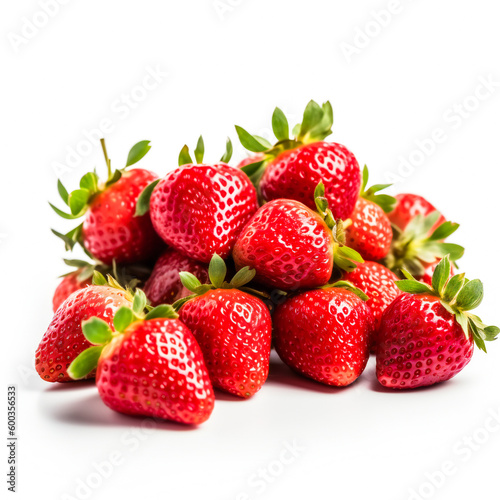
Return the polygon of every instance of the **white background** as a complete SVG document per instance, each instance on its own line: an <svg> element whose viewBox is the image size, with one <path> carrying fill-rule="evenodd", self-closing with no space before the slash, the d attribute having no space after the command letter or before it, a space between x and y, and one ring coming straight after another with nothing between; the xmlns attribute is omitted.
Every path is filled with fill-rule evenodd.
<svg viewBox="0 0 500 500"><path fill-rule="evenodd" d="M32 368L34 351L51 318L51 296L62 271L63 246L49 231L71 227L52 213L46 200L57 200L56 180L69 149L84 148L86 156L61 175L71 189L86 170L105 167L98 147L85 148L85 134L108 120L108 150L115 166L122 166L130 145L147 138L154 146L141 165L162 174L176 165L178 151L186 141L192 146L203 132L209 161L219 159L228 133L235 140L234 123L266 135L273 107L279 105L297 122L308 99L331 100L336 114L332 140L343 143L371 168L373 182L384 182L390 173L400 175L392 192L413 191L428 197L447 217L462 224L453 239L467 247L461 269L485 282L486 297L479 312L485 321L498 324L498 214L500 86L479 102L473 97L481 78L500 82L498 4L490 0L403 0L384 28L372 15L395 4L388 1L221 0L218 11L212 0L180 1L66 1L43 27L33 29L23 41L27 20L44 21L38 1L3 2L0 14L2 76L0 80L1 137L0 224L3 393L10 382L18 385L19 441L18 499L83 498L78 482L90 480L94 487L87 498L154 498L232 500L238 498L301 498L406 499L420 489L419 497L445 499L498 498L499 423L493 427L489 412L499 412L500 343L491 346L488 356L477 351L470 365L454 380L430 389L401 393L386 392L375 382L373 360L357 384L343 390L328 389L293 375L274 359L269 381L255 399L240 402L218 394L212 419L194 431L170 424L158 425L153 431L141 430L142 420L123 417L103 407L92 384L51 386L38 379ZM152 90L137 89L151 68L169 74ZM94 466L118 454L122 457L108 478L96 477ZM453 472L434 488L427 479L449 461ZM355 43L366 45L348 60L342 48ZM459 120L453 107L465 101L470 113ZM402 159L411 157L420 165L398 172ZM435 128L442 129L440 144L432 146L427 143ZM131 93L142 101L125 107L118 100ZM255 476L262 467L272 481L256 483ZM429 154L418 156L416 141L426 141ZM282 450L294 443L299 449L294 460ZM289 464L279 465L280 453ZM362 40L367 27L371 37Z"/></svg>

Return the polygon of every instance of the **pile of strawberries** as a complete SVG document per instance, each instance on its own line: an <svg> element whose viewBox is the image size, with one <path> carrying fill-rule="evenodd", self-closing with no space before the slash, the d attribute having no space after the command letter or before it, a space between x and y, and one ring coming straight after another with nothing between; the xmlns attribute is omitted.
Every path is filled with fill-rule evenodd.
<svg viewBox="0 0 500 500"><path fill-rule="evenodd" d="M200 137L192 159L186 145L179 155L179 166L161 179L148 170L132 167L151 149L148 141L140 141L131 150L124 168L113 170L102 140L108 175L103 181L92 171L82 177L79 188L69 193L59 181L58 191L68 210L53 209L65 219L84 219L76 228L64 234L53 231L70 251L80 244L90 260L65 260L76 269L65 276L53 295L54 317L36 352L36 368L43 381L59 382L94 378L103 402L116 411L197 425L209 418L214 406L214 388L247 399L260 390L268 377L271 348L293 370L320 383L332 386L349 386L364 372L371 350L376 354L376 377L384 387L408 390L449 380L469 363L475 345L485 351L485 342L494 340L500 329L484 324L472 311L484 297L482 283L457 273L456 261L463 255L463 247L445 241L459 226L446 220L427 200L415 194L401 194L394 198L380 192L388 185L368 186L368 168L361 170L354 155L343 145L325 140L331 133L334 112L328 102L320 106L312 100L307 106L301 123L290 132L286 116L277 107L272 117L275 145L236 126L241 144L253 154L235 167L229 165L233 146L228 139L224 156L216 163L203 163L204 145Z"/></svg>

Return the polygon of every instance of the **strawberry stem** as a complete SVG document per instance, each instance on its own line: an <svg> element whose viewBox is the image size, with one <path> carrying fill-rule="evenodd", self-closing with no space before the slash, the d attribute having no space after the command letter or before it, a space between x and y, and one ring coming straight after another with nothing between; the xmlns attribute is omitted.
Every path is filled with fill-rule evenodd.
<svg viewBox="0 0 500 500"><path fill-rule="evenodd" d="M100 141L103 152L105 159L107 167L108 174L108 178L111 178L112 176L111 165L110 159L109 159L104 138L101 138Z"/></svg>

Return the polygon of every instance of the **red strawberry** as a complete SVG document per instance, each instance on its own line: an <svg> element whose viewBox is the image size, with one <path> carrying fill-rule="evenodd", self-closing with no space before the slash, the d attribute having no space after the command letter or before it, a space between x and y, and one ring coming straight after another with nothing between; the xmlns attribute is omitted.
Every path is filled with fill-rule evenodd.
<svg viewBox="0 0 500 500"><path fill-rule="evenodd" d="M210 264L211 286L203 286L193 274L181 272L184 285L195 293L189 300L183 301L180 310L180 319L193 333L200 346L214 387L246 399L258 392L268 377L272 327L270 314L265 304L259 299L237 288L244 285L254 277L255 272L245 268L235 275L230 283L225 282L226 268L223 260L215 254Z"/></svg>
<svg viewBox="0 0 500 500"><path fill-rule="evenodd" d="M275 146L271 146L260 137L251 135L240 127L236 127L242 145L250 151L263 154L264 158L252 164L248 164L242 168L260 189L261 194L266 201L284 198L297 200L314 210L314 190L321 180L325 186L325 196L328 201L334 217L344 219L348 217L354 208L359 192L361 181L359 165L353 154L342 144L323 142L325 138L332 133L333 112L329 101L321 107L312 100L306 107L302 124L293 131L294 138L289 140L289 126L286 117L279 108L275 109L272 120L274 132L278 141Z"/></svg>
<svg viewBox="0 0 500 500"><path fill-rule="evenodd" d="M363 182L360 195L357 201L354 210L350 215L351 224L346 226L345 232L347 245L358 251L363 258L369 260L379 260L385 257L389 252L393 234L391 224L386 214L391 210L396 201L393 197L383 194L375 194L391 185L376 185L366 190L369 175L366 165L363 171Z"/></svg>
<svg viewBox="0 0 500 500"><path fill-rule="evenodd" d="M360 297L353 292L340 287L343 283L339 283L329 288L306 291L295 296L278 305L273 316L275 348L281 359L289 366L305 376L322 383L335 386L346 386L355 381L361 374L366 366L369 355L369 345L373 320L371 312Z"/></svg>
<svg viewBox="0 0 500 500"><path fill-rule="evenodd" d="M401 292L395 283L398 279L394 273L381 264L374 262L365 261L364 263L358 264L357 268L350 272L344 274L343 278L351 283L367 295L368 299L366 303L372 311L375 323L375 330L378 331L382 315L385 310Z"/></svg>
<svg viewBox="0 0 500 500"><path fill-rule="evenodd" d="M209 283L208 270L207 265L194 260L186 256L174 249L167 249L160 257L157 261L149 278L144 287L144 291L153 307L160 304L171 304L180 299L189 295L191 292L183 286L179 274L180 271L192 273L203 284Z"/></svg>
<svg viewBox="0 0 500 500"><path fill-rule="evenodd" d="M214 395L200 348L189 329L180 321L171 306L161 305L146 314L142 312L146 303L146 296L139 290L134 298L133 309L122 307L116 312L113 323L117 334L113 332L106 322L94 317L83 324L83 331L88 341L93 345L73 362L68 371L75 380L84 377L97 366L96 383L101 398L106 405L116 411L131 415L138 415L171 420L187 424L200 424L208 419L214 407Z"/></svg>
<svg viewBox="0 0 500 500"><path fill-rule="evenodd" d="M419 276L420 281L421 281L429 285L432 285L432 277L436 268L440 261L440 259L433 263L433 264L426 267L425 270L424 274L420 277ZM450 270L450 274L452 277L455 273L455 267L451 264Z"/></svg>
<svg viewBox="0 0 500 500"><path fill-rule="evenodd" d="M349 259L362 261L361 257L343 244L342 220L335 222L328 208L324 193L324 188L321 183L317 188L315 197L320 215L298 201L292 200L274 200L261 207L243 229L236 242L233 253L233 257L237 268L248 266L257 270L256 280L266 285L280 288L284 290L295 290L299 288L311 288L325 285L330 279L334 262L340 267L346 270L356 267Z"/></svg>
<svg viewBox="0 0 500 500"><path fill-rule="evenodd" d="M500 329L493 326L487 326L476 316L468 312L479 305L483 296L483 287L479 280L467 281L463 274L450 277L450 261L447 255L436 268L432 280L432 287L417 281L406 272L407 280L399 281L398 285L404 292L384 311L379 332L377 350L377 378L382 385L396 389L408 389L430 385L450 379L462 370L472 358L474 343L485 352L485 341L494 340Z"/></svg>
<svg viewBox="0 0 500 500"><path fill-rule="evenodd" d="M136 262L150 259L155 256L162 245L152 226L149 215L136 216L136 206L139 195L157 176L149 171L142 169L124 170L140 160L150 149L148 141L139 142L130 151L126 167L113 173L107 156L104 140L101 140L108 169L108 179L104 185L100 185L96 172L89 172L80 180L80 188L69 194L59 180L58 189L64 202L69 206L72 213L68 214L51 205L58 214L67 219L76 219L85 216L83 224L66 234L54 233L65 241L66 249L72 249L75 243L79 243L96 259L110 266L114 261L119 264Z"/></svg>
<svg viewBox="0 0 500 500"><path fill-rule="evenodd" d="M155 186L150 198L150 212L154 227L163 240L176 249L194 259L208 263L215 252L225 259L230 255L239 232L258 208L256 192L248 178L241 170L231 167L225 163L218 163L213 165L193 164L185 146L179 160L180 167L169 173ZM197 161L202 162L203 155L198 146L195 152ZM228 159L227 153L222 159Z"/></svg>
<svg viewBox="0 0 500 500"><path fill-rule="evenodd" d="M36 352L35 359L35 367L41 378L50 382L67 382L72 381L67 372L71 362L90 345L83 335L81 325L83 321L93 316L97 316L111 326L113 317L118 308L130 302L130 295L123 290L107 286L98 286L90 285L73 293L58 308ZM90 373L88 378L92 378L94 374Z"/></svg>
<svg viewBox="0 0 500 500"><path fill-rule="evenodd" d="M396 195L397 202L393 210L388 215L390 221L402 231L404 231L409 223L418 215L426 216L437 210L431 203L421 196L415 194L405 193ZM437 228L440 225L446 220L441 214L433 229Z"/></svg>
<svg viewBox="0 0 500 500"><path fill-rule="evenodd" d="M53 312L55 312L64 301L74 292L81 289L86 287L92 283L92 278L80 279L80 270L77 270L63 277L62 281L58 285L54 293L52 303L53 301Z"/></svg>

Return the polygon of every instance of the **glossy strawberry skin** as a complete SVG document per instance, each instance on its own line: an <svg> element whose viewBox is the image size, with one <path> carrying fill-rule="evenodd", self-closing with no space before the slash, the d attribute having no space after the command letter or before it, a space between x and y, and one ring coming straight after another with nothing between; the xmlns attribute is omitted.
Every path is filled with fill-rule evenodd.
<svg viewBox="0 0 500 500"><path fill-rule="evenodd" d="M214 387L243 398L248 398L260 390L268 375L272 328L271 317L265 304L258 298L236 289L216 289L208 292L185 303L180 311L180 320L192 331L202 350L208 371Z"/></svg>
<svg viewBox="0 0 500 500"><path fill-rule="evenodd" d="M178 300L187 296L192 293L182 285L179 275L181 271L188 272L196 276L203 285L209 283L208 268L206 264L196 261L174 249L170 248L163 253L156 262L151 275L147 281L143 290L153 306L164 304L171 304Z"/></svg>
<svg viewBox="0 0 500 500"><path fill-rule="evenodd" d="M373 324L372 313L363 301L352 292L339 288L329 288L303 292L287 300L284 304L278 305L273 316L275 348L280 357L287 365L305 376L324 384L335 386L346 386L355 381L361 374L366 366L369 355L369 347Z"/></svg>
<svg viewBox="0 0 500 500"><path fill-rule="evenodd" d="M113 330L112 322L116 310L123 305L131 305L127 299L124 291L106 286L95 286L91 285L75 292L66 299L57 310L36 352L35 359L35 368L42 379L51 382L69 382L73 381L67 373L67 369L73 360L83 351L92 345L83 336L81 327L82 321L96 316L106 321ZM85 377L94 378L94 372Z"/></svg>
<svg viewBox="0 0 500 500"><path fill-rule="evenodd" d="M151 219L156 230L166 243L194 259L208 263L215 252L224 259L230 255L239 232L258 208L256 191L247 176L239 169L221 163L214 165L198 165L190 164L182 166L171 172L156 186L152 194L150 204Z"/></svg>
<svg viewBox="0 0 500 500"><path fill-rule="evenodd" d="M124 172L121 178L93 199L86 214L83 224L83 242L86 249L98 260L106 264L111 265L114 259L118 264L134 263L148 260L156 256L163 247L163 243L154 231L149 214L139 217L134 216L136 208L137 199L145 187L158 177L151 172L143 169L133 169Z"/></svg>
<svg viewBox="0 0 500 500"><path fill-rule="evenodd" d="M393 211L388 214L388 217L393 224L403 231L414 217L418 215L427 215L437 210L431 203L421 196L415 194L405 193L395 195L397 202L396 206ZM446 221L442 214L432 229L434 229L444 222Z"/></svg>
<svg viewBox="0 0 500 500"><path fill-rule="evenodd" d="M387 308L382 317L377 346L377 378L383 386L395 389L410 389L429 385L448 380L461 371L469 362L473 354L474 346L472 338L467 339L463 331L454 318L442 305L439 298L429 295L416 295L403 293Z"/></svg>
<svg viewBox="0 0 500 500"><path fill-rule="evenodd" d="M98 362L96 382L100 396L104 403L113 410L130 415L139 415L171 420L186 424L200 424L208 419L214 407L214 394L200 348L188 328L178 320L163 318L136 322L129 326L125 332L114 339L104 349Z"/></svg>
<svg viewBox="0 0 500 500"><path fill-rule="evenodd" d="M267 201L283 198L296 200L315 210L314 191L319 182L323 182L325 186L325 194L334 217L344 219L350 216L358 198L361 182L361 175L358 163L353 154L341 144L322 142L316 142L283 152L275 159L268 164L260 182L260 188L263 198Z"/></svg>
<svg viewBox="0 0 500 500"><path fill-rule="evenodd" d="M364 259L373 261L383 259L389 252L393 235L390 221L380 206L363 198L359 198L353 211L350 217L352 224L346 228L346 245L358 251Z"/></svg>
<svg viewBox="0 0 500 500"><path fill-rule="evenodd" d="M74 292L83 288L84 288L92 283L92 279L83 280L83 281L78 280L79 272L80 271L76 271L68 275L64 276L61 282L57 286L53 296L53 312L55 312L64 301Z"/></svg>
<svg viewBox="0 0 500 500"><path fill-rule="evenodd" d="M375 325L375 331L379 330L382 315L385 310L401 292L394 282L399 279L394 273L384 266L378 263L369 261L365 261L364 263L358 264L357 268L350 272L344 274L343 278L364 292L370 298L365 302L370 308L373 314Z"/></svg>
<svg viewBox="0 0 500 500"><path fill-rule="evenodd" d="M247 266L256 270L256 281L285 290L296 290L300 288L312 288L326 284L331 276L333 264L333 238L331 232L319 215L298 201L284 199L271 201L260 208L241 232L234 247L233 256L237 269Z"/></svg>

